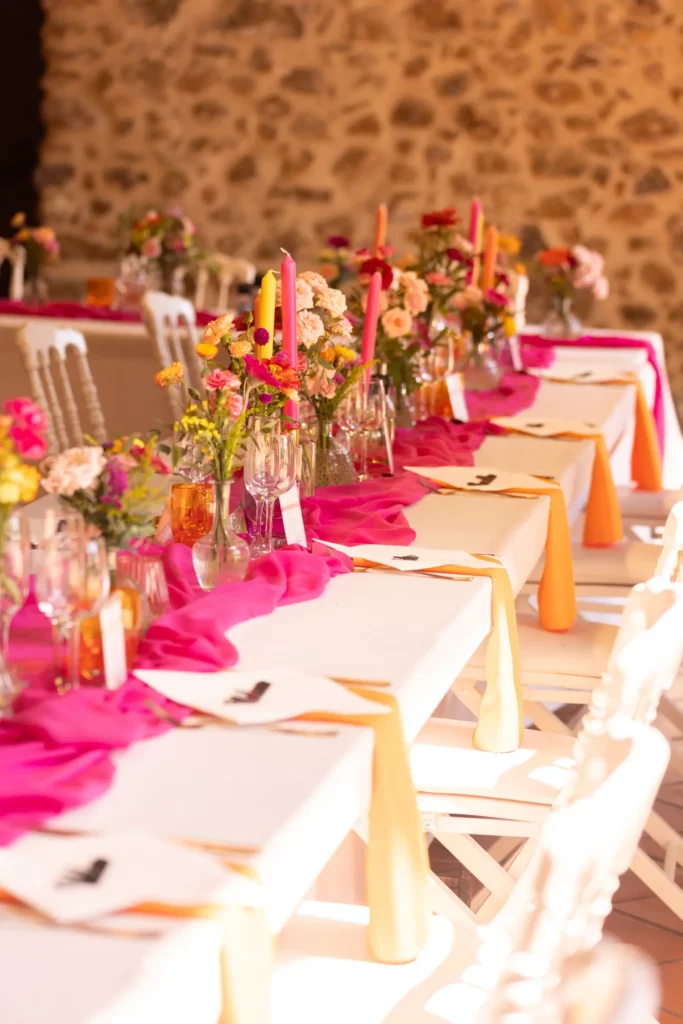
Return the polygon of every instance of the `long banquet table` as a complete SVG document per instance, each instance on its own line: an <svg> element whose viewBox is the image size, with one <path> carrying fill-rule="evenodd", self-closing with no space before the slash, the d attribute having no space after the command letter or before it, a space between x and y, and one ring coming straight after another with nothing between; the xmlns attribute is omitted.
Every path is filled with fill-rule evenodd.
<svg viewBox="0 0 683 1024"><path fill-rule="evenodd" d="M218 726L195 730L178 728L118 755L115 783L101 799L52 821L57 830L141 830L246 851L229 857L252 865L263 883L272 931L279 932L368 808L373 740L369 730L343 725L327 736L288 735L262 728L230 729ZM336 576L318 600L278 608L270 617L245 622L230 631L244 668L280 665L349 678L389 681L399 703L408 738L414 738L490 629L490 585L487 579L458 582L365 573ZM21 919L0 914L3 933L3 981L0 985L0 1019L17 1024L34 1024L48 1018L56 1024L144 1024L163 1020L165 1024L216 1024L220 933L210 923L173 923L155 940L32 927ZM469 494L448 496L428 495L405 512L421 546L455 548L498 555L508 569L516 592L523 586L543 550L550 500ZM571 518L577 515L588 492L594 443L517 437L488 437L475 455L475 464L554 476L562 484ZM612 452L624 447L633 429L633 386L580 386L543 382L530 414L585 419L600 425ZM338 858L335 882L339 891L345 871L353 887L355 867Z"/></svg>

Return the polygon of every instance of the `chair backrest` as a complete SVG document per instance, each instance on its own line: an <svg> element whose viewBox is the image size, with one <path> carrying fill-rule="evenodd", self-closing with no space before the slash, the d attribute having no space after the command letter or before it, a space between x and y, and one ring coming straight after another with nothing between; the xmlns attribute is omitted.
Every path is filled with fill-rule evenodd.
<svg viewBox="0 0 683 1024"><path fill-rule="evenodd" d="M195 309L190 300L162 292L148 291L143 295L142 306L143 320L156 348L161 369L176 361L183 363L186 382L201 390L200 361L195 351L198 340ZM174 416L182 415L184 401L174 388L167 388Z"/></svg>
<svg viewBox="0 0 683 1024"><path fill-rule="evenodd" d="M674 582L683 582L683 573L681 573L681 562L683 550L683 500L674 505L667 518L664 528L662 550L655 571L655 576L663 576Z"/></svg>
<svg viewBox="0 0 683 1024"><path fill-rule="evenodd" d="M671 753L665 737L653 728L634 725L630 736L620 739L604 735L599 746L580 768L579 795L566 806L554 808L542 826L534 856L506 904L489 927L481 930L483 941L479 964L503 964L495 989L477 1020L491 1024L509 1020L515 1024L537 1024L562 1021L561 1002L567 997L562 985L569 963L597 946L620 874L628 869L655 799ZM606 776L602 764L610 765Z"/></svg>
<svg viewBox="0 0 683 1024"><path fill-rule="evenodd" d="M571 959L567 964L562 976L560 1006L561 1017L552 1019L554 1024L653 1024L659 1007L660 988L657 967L640 950L604 937L595 949Z"/></svg>
<svg viewBox="0 0 683 1024"><path fill-rule="evenodd" d="M70 348L75 354L78 377L77 393L82 396L89 423L88 432L97 442L104 442L107 438L105 422L98 394L89 365L85 337L73 329L56 327L48 322L33 321L22 326L17 333L17 342L27 371L34 400L46 411L48 423L48 447L51 454L56 454L71 446L84 444L84 433L74 392L68 375L67 354ZM58 388L53 374L55 363L57 368Z"/></svg>
<svg viewBox="0 0 683 1024"><path fill-rule="evenodd" d="M21 302L24 295L24 278L26 259L26 250L24 246L18 245L12 245L8 239L0 239L0 268L6 260L12 264L9 291L9 298L13 301Z"/></svg>
<svg viewBox="0 0 683 1024"><path fill-rule="evenodd" d="M211 253L200 266L197 273L194 305L196 309L214 311L220 314L229 311L230 290L234 282L249 284L255 283L256 267L247 260L218 253ZM217 286L215 302L209 303L209 287L213 277Z"/></svg>

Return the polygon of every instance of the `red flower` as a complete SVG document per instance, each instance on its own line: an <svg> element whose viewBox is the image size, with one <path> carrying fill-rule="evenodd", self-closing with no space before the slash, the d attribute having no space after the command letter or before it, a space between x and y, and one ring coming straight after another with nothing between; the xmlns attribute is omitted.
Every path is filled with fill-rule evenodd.
<svg viewBox="0 0 683 1024"><path fill-rule="evenodd" d="M571 250L567 247L555 247L544 250L537 255L538 260L545 268L560 268L564 266L572 266L572 259Z"/></svg>
<svg viewBox="0 0 683 1024"><path fill-rule="evenodd" d="M380 271L382 280L382 290L388 290L393 282L393 271L390 265L385 261L375 257L371 257L362 263L359 269L360 275L371 277L376 271Z"/></svg>
<svg viewBox="0 0 683 1024"><path fill-rule="evenodd" d="M449 260L460 263L466 266L472 266L473 262L473 258L465 253L461 250L456 248L448 248L446 251Z"/></svg>
<svg viewBox="0 0 683 1024"><path fill-rule="evenodd" d="M446 227L453 226L460 219L455 208L447 208L442 210L429 213L423 214L421 218L421 224L423 228L438 227Z"/></svg>

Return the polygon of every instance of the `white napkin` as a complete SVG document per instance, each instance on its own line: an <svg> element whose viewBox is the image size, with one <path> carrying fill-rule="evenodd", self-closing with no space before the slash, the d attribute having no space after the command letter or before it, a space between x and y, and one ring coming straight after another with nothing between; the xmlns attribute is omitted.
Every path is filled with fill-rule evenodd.
<svg viewBox="0 0 683 1024"><path fill-rule="evenodd" d="M371 715L389 712L388 707L358 696L343 685L324 677L290 670L266 668L246 671L230 671L207 673L164 670L136 670L135 675L160 693L172 700L227 721L243 725L265 724L288 720L307 713L326 712L348 715ZM250 694L258 698L252 701L240 700Z"/></svg>
<svg viewBox="0 0 683 1024"><path fill-rule="evenodd" d="M453 549L436 549L390 545L375 545L369 544L350 547L327 541L321 542L324 546L340 551L352 558L360 558L406 572L431 569L450 564L461 565L472 568L481 568L483 564L481 560L464 551Z"/></svg>
<svg viewBox="0 0 683 1024"><path fill-rule="evenodd" d="M28 905L61 924L89 921L147 901L183 906L218 904L227 900L251 906L263 904L263 896L257 883L224 866L211 854L153 836L138 833L67 836L31 833L0 851L0 885Z"/></svg>
<svg viewBox="0 0 683 1024"><path fill-rule="evenodd" d="M525 474L502 471L496 467L483 467L478 465L471 467L451 466L429 467L403 467L407 470L434 481L466 490L489 491L502 491L517 488L532 488L547 483L552 486L552 481L542 481L537 477Z"/></svg>
<svg viewBox="0 0 683 1024"><path fill-rule="evenodd" d="M584 421L546 417L535 417L512 416L508 417L495 417L491 419L492 423L501 427L513 430L534 436L543 437L551 437L566 433L572 433L579 436L593 436L597 429L596 425Z"/></svg>

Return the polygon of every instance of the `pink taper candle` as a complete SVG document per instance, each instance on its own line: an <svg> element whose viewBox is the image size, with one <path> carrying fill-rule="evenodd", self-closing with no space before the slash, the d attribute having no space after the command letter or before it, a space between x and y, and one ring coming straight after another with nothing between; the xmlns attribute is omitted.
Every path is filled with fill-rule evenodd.
<svg viewBox="0 0 683 1024"><path fill-rule="evenodd" d="M287 252L281 264L281 298L282 320L282 348L289 358L289 365L296 368L298 361L297 327L296 316L296 264ZM284 412L293 422L295 427L298 423L298 404L292 400L288 400L284 406Z"/></svg>
<svg viewBox="0 0 683 1024"><path fill-rule="evenodd" d="M468 239L473 248L474 261L472 267L467 271L466 280L466 284L477 284L479 273L479 250L482 236L481 223L483 212L481 203L478 198L474 198L471 203Z"/></svg>
<svg viewBox="0 0 683 1024"><path fill-rule="evenodd" d="M372 276L369 287L361 345L361 362L364 364L372 361L374 357L382 279L380 271L375 271ZM365 371L365 383L367 389L371 375L371 368Z"/></svg>

